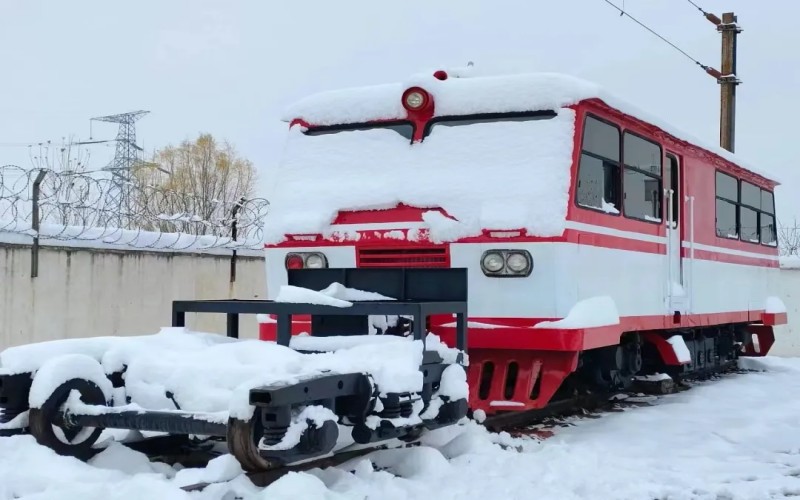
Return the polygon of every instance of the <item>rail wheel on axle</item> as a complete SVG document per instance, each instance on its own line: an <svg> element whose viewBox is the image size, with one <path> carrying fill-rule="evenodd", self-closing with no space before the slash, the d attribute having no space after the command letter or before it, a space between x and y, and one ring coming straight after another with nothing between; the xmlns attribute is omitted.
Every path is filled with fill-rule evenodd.
<svg viewBox="0 0 800 500"><path fill-rule="evenodd" d="M91 458L97 452L93 447L102 432L102 428L88 427L70 424L62 407L67 401L73 390L79 393L81 402L88 405L106 405L105 395L98 385L88 380L76 378L67 381L57 387L39 408L31 408L29 412L29 426L30 432L38 443L52 449L60 455L71 456L84 460Z"/></svg>
<svg viewBox="0 0 800 500"><path fill-rule="evenodd" d="M242 420L234 418L230 418L228 423L227 444L230 452L239 462L244 470L251 472L267 471L280 467L280 464L264 459L259 452L258 446L261 438L264 434L264 428L261 422L261 415L257 408L252 418L248 420Z"/></svg>

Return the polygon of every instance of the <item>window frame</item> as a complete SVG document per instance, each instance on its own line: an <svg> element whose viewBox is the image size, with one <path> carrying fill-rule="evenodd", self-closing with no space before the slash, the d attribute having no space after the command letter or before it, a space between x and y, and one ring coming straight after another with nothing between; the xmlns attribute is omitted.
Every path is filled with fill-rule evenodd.
<svg viewBox="0 0 800 500"><path fill-rule="evenodd" d="M773 248L777 248L779 244L777 232L777 221L776 212L774 191L760 188L761 200L763 204L763 197L765 192L770 194L772 202L771 207L772 212L767 212L762 209L759 210L759 239L761 245ZM761 214L765 214L769 216L773 219L773 224L774 232L773 234L774 238L772 243L765 243L761 234L761 229L764 227L761 223Z"/></svg>
<svg viewBox="0 0 800 500"><path fill-rule="evenodd" d="M674 226L669 229L674 229L680 227L681 219L684 215L681 200L683 192L683 178L682 176L683 172L681 168L683 159L680 155L665 148L664 153L664 157L662 165L662 201L664 212L663 222L669 225L669 218L672 217ZM668 168L671 175L669 188L674 191L675 198L672 205L672 214L669 213L669 201L664 192L663 177L664 168ZM672 159L675 163L675 171L673 176L672 165Z"/></svg>
<svg viewBox="0 0 800 500"><path fill-rule="evenodd" d="M432 129L436 124L444 122L461 120L465 121L472 120L483 120L501 122L506 118L529 118L540 117L543 119L552 119L559 115L556 110L539 110L537 111L509 112L479 113L460 115L447 115L435 117L427 121L423 130L422 139L423 143L426 138L430 136Z"/></svg>
<svg viewBox="0 0 800 500"><path fill-rule="evenodd" d="M737 226L737 232L742 242L753 244L761 244L761 229L760 225L761 219L761 209L760 205L761 199L761 190L760 186L738 178L738 203ZM757 241L753 241L749 239L744 239L742 232L742 209L747 209L755 213L756 219L756 231ZM744 185L745 183L757 189L759 198L759 206L755 207L749 204L746 204L743 200Z"/></svg>
<svg viewBox="0 0 800 500"><path fill-rule="evenodd" d="M730 240L736 240L741 241L739 199L740 201L740 182L739 178L716 167L714 175L715 199L715 237ZM735 223L736 237L724 236L720 236L718 232L717 223L719 213L717 209L716 203L717 199L733 205L735 210ZM721 174L731 178L736 182L737 200L732 200L719 195L717 184L717 176Z"/></svg>
<svg viewBox="0 0 800 500"><path fill-rule="evenodd" d="M747 181L718 168L715 171L715 233L716 237L728 240L737 240L747 244L764 246L774 248L778 248L775 207L774 191L766 189L752 182ZM736 231L737 237L735 238L717 235L716 221L718 218L718 212L716 204L717 199L735 206ZM741 225L742 219L741 213L743 207L756 213L756 224L758 241L753 241L743 238ZM718 194L716 180L719 173L736 181L736 200L732 200ZM759 206L755 207L742 201L742 193L744 182L759 189ZM763 242L762 227L762 215L770 216L773 220L773 226L776 230L773 232L774 240L770 243ZM772 201L771 212L767 212L761 206L765 192L770 194Z"/></svg>
<svg viewBox="0 0 800 500"><path fill-rule="evenodd" d="M622 200L622 159L622 145L623 130L621 126L614 122L590 112L586 112L583 117L580 147L578 151L578 158L575 175L575 188L573 192L573 204L580 209L587 210L606 215L616 217L622 217L623 213ZM616 213L605 211L601 208L583 205L578 202L578 194L581 163L581 159L584 154L598 160L606 161L615 165L618 170L619 174L618 190L620 195L619 206ZM617 130L619 138L618 145L618 155L620 159L615 161L584 150L584 142L587 118L591 118L605 124L613 127Z"/></svg>
<svg viewBox="0 0 800 500"><path fill-rule="evenodd" d="M622 186L621 192L622 194L622 212L626 218L656 225L662 225L665 223L664 210L663 182L664 160L664 148L660 143L646 137L641 134L625 129L621 137L621 174L620 178ZM658 195L660 199L659 205L660 217L660 221L653 221L638 217L628 215L625 209L625 179L624 172L628 169L659 181ZM624 140L626 133L655 145L658 147L661 160L660 163L660 171L658 176L633 166L628 166L625 162L625 155Z"/></svg>

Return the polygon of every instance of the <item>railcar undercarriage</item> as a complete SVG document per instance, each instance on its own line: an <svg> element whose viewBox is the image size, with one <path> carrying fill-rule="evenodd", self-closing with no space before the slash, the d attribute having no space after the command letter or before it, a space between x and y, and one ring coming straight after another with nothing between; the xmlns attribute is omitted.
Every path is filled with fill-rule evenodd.
<svg viewBox="0 0 800 500"><path fill-rule="evenodd" d="M311 335L331 337L368 335L369 315L392 315L410 318L412 340L422 342L421 383L417 391L396 392L384 390L369 373L323 373L297 380L249 389L249 415L233 414L221 421L218 415L180 410L152 410L131 405L129 400L109 399L101 388L106 382L125 395L125 370L106 375L96 362L102 380L95 377L77 376L51 387L44 403L32 405L38 382L63 368L57 364L68 359L62 356L48 361L50 368L31 373L0 374L0 430L3 434L30 433L42 444L61 454L87 459L98 451L94 446L104 429L122 429L201 437L226 443L228 451L249 471L264 471L336 454L337 446L364 447L396 440L402 443L416 440L426 431L454 424L467 415L467 396L454 397L442 383L448 370L459 370L466 386L463 353L466 349L466 271L450 270L449 279L460 286L448 289L449 297L433 296L422 284L429 278L425 272L407 273L397 270L397 281L405 290L405 300L355 302L349 307L267 301L181 301L173 303L173 326L184 327L187 313L222 313L227 315L229 336L238 337L238 314L276 314L279 334L278 344L289 347L291 339L289 334L292 315L309 315L312 319ZM446 362L440 353L426 348L425 318L433 314L454 314L459 324L458 356ZM371 277L348 270L342 281L349 284ZM313 288L321 289L331 283L318 282ZM320 351L306 353L311 357Z"/></svg>
<svg viewBox="0 0 800 500"><path fill-rule="evenodd" d="M505 430L529 426L556 415L566 415L599 409L607 406L617 395L630 393L665 394L678 390L683 382L689 380L702 380L735 370L740 356L759 356L768 351L774 340L771 327L758 324L735 324L692 329L624 334L619 345L595 349L580 353L575 371L567 375L545 407L522 411L501 411L489 416L484 423L493 430ZM681 363L666 354L675 354L667 339L677 335L681 336L690 360ZM517 383L506 381L507 386Z"/></svg>

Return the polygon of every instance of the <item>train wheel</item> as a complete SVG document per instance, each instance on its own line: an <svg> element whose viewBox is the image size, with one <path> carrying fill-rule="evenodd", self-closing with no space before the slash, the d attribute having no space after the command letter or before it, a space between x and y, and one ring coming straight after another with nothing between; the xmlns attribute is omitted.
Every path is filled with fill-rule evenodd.
<svg viewBox="0 0 800 500"><path fill-rule="evenodd" d="M88 380L76 378L67 381L56 388L39 408L31 408L29 412L29 430L39 444L50 448L60 455L71 456L84 460L91 458L97 451L93 447L102 432L101 428L74 426L64 421L62 407L69 397L73 390L80 394L80 400L87 405L106 405L105 395L98 385Z"/></svg>
<svg viewBox="0 0 800 500"><path fill-rule="evenodd" d="M234 418L230 418L228 423L227 440L227 444L230 452L239 462L245 470L253 472L270 470L279 467L279 465L263 458L259 453L258 446L260 440L264 433L263 427L261 423L261 415L257 408L251 419L246 421Z"/></svg>

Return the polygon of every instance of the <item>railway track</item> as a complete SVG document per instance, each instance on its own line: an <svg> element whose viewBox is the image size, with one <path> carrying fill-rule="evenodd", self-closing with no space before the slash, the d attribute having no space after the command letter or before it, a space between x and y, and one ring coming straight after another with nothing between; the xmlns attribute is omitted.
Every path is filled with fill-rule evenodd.
<svg viewBox="0 0 800 500"><path fill-rule="evenodd" d="M711 371L676 380L650 382L637 381L630 390L624 391L583 394L571 399L554 402L545 409L526 412L518 412L487 418L482 424L493 432L506 432L515 437L530 437L543 440L555 434L559 428L571 426L584 419L599 418L603 415L657 404L659 399L667 395L687 391L696 383L751 372L738 368L733 364L719 370ZM335 455L298 464L266 471L246 473L248 477L257 487L265 487L291 472L298 472L338 466L351 460L384 449L420 446L418 441L395 446L386 445L341 451ZM169 443L165 442L160 445L160 452L154 449L138 448L153 459L195 467L201 466L220 454L200 453L171 456L164 451L177 444L174 440ZM203 482L182 487L186 491L201 491L212 483Z"/></svg>

